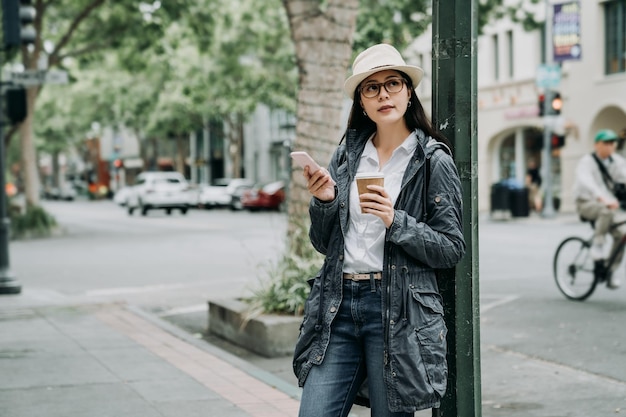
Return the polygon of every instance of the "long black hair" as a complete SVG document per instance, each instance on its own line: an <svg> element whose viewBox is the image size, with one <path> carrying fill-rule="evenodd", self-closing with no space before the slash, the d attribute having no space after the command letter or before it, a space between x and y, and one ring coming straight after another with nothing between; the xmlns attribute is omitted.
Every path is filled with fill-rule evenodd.
<svg viewBox="0 0 626 417"><path fill-rule="evenodd" d="M411 105L405 112L404 117L407 127L412 132L418 128L424 131L425 134L446 145L452 150L452 144L439 130L435 128L430 120L427 116L421 103L413 87L410 77L402 71L397 71L403 78L411 94L410 101ZM369 131L374 132L376 129L376 124L364 112L359 99L357 98L360 94L360 85L355 89L353 104L349 116L347 126L347 130L352 129Z"/></svg>

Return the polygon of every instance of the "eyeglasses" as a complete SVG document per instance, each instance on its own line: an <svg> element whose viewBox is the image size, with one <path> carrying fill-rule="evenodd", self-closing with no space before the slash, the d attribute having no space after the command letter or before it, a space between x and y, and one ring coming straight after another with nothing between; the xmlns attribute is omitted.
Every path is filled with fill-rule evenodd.
<svg viewBox="0 0 626 417"><path fill-rule="evenodd" d="M400 92L403 88L405 80L401 78L393 78L388 80L383 83L377 83L371 82L367 83L360 88L360 92L364 97L369 98L373 98L379 95L381 86L383 86L388 93L392 94Z"/></svg>

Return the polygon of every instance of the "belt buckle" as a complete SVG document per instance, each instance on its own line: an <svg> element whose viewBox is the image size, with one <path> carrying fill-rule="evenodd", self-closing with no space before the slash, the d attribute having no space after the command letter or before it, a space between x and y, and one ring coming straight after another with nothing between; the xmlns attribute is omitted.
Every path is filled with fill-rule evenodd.
<svg viewBox="0 0 626 417"><path fill-rule="evenodd" d="M358 282L361 280L356 277L361 274L351 273L346 273L348 274L344 274L344 278L353 282Z"/></svg>
<svg viewBox="0 0 626 417"><path fill-rule="evenodd" d="M373 279L378 280L382 278L381 272L372 272L368 273L347 273L343 275L344 279L350 280L354 282L359 282L372 280Z"/></svg>

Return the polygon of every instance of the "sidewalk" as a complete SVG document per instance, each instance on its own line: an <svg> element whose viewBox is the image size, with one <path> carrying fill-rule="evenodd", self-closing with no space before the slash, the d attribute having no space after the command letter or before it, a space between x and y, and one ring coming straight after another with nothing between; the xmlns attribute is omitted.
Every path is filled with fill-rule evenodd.
<svg viewBox="0 0 626 417"><path fill-rule="evenodd" d="M233 357L162 322L157 323L143 312L119 305L63 306L8 308L0 304L0 417L98 417L102 416L131 417L193 417L197 416L244 417L284 417L297 415L298 403L296 389L266 373Z"/></svg>

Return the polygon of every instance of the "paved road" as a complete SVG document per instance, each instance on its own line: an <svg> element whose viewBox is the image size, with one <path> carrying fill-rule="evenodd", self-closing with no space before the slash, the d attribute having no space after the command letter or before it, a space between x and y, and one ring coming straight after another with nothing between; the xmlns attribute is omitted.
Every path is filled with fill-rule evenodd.
<svg viewBox="0 0 626 417"><path fill-rule="evenodd" d="M12 242L10 246L11 266L26 291L41 291L42 295L85 298L95 300L122 299L151 310L181 308L205 307L208 298L218 295L228 297L240 296L255 284L265 265L282 251L285 228L284 214L276 213L251 213L227 211L194 210L184 216L175 211L170 217L159 211L149 212L148 216L128 216L123 209L108 201L91 202L77 201L73 202L46 202L46 206L65 230L59 237Z"/></svg>
<svg viewBox="0 0 626 417"><path fill-rule="evenodd" d="M554 219L529 218L510 221L493 221L483 215L479 225L479 277L481 301L481 336L484 416L600 416L626 413L626 337L623 330L626 322L626 289L612 291L600 287L589 300L582 303L565 300L555 287L551 274L551 259L559 241L572 234L589 234L589 228L571 215L561 215ZM211 297L239 297L256 283L261 270L260 264L276 257L282 251L285 228L284 214L217 211L192 211L186 216L151 212L147 217L129 216L112 202L45 203L67 231L62 235L54 238L14 242L10 245L11 266L26 290L46 304L57 299L91 302L122 300L151 311L200 336L206 328L206 301ZM229 350L293 383L289 358L268 361L228 345ZM528 382L524 375L531 375L538 369L550 376L549 381ZM586 384L601 385L603 395L585 398Z"/></svg>

